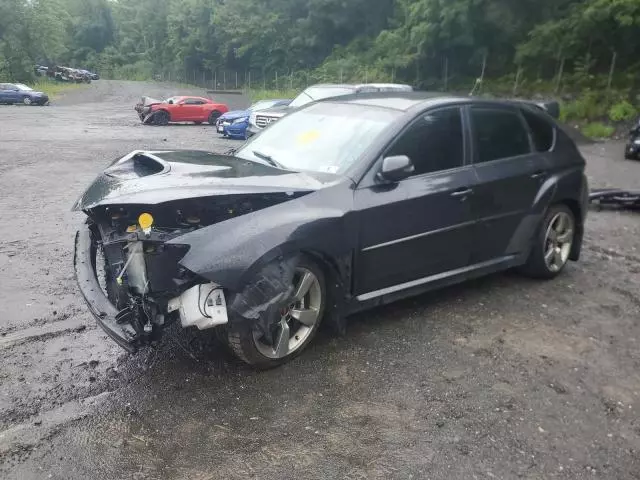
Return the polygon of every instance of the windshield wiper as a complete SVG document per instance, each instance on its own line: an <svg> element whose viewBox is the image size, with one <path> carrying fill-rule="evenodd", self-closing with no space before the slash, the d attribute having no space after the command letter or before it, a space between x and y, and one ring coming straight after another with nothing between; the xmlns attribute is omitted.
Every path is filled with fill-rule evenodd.
<svg viewBox="0 0 640 480"><path fill-rule="evenodd" d="M284 169L284 167L273 159L273 157L271 156L255 150L252 151L252 154L261 159L266 161L273 166L280 169Z"/></svg>

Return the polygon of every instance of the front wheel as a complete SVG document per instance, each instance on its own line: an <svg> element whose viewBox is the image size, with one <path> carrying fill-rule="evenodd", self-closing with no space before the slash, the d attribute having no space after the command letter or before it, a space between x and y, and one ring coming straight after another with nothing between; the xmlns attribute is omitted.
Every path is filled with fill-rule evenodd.
<svg viewBox="0 0 640 480"><path fill-rule="evenodd" d="M23 98L23 104L28 106L32 104L32 101L30 97L26 96L24 97Z"/></svg>
<svg viewBox="0 0 640 480"><path fill-rule="evenodd" d="M170 118L168 113L164 111L160 111L155 114L154 118L154 122L155 124L160 126L164 126L168 125L169 121Z"/></svg>
<svg viewBox="0 0 640 480"><path fill-rule="evenodd" d="M576 220L571 210L566 205L561 204L550 207L545 216L531 251L529 258L523 268L523 273L536 278L551 279L560 274L568 262L575 237L576 229Z"/></svg>
<svg viewBox="0 0 640 480"><path fill-rule="evenodd" d="M326 294L325 278L322 271L315 263L308 259L303 259L296 268L293 279L293 287L294 295L290 303L281 309L279 317L275 323L270 326L270 339L252 322L244 320L237 325L229 329L227 336L228 344L236 356L245 362L259 369L266 369L275 367L287 362L299 355L309 344L317 332L324 314L327 295Z"/></svg>
<svg viewBox="0 0 640 480"><path fill-rule="evenodd" d="M208 124L213 125L215 125L218 119L222 114L222 113L216 110L215 110L211 112L208 118Z"/></svg>

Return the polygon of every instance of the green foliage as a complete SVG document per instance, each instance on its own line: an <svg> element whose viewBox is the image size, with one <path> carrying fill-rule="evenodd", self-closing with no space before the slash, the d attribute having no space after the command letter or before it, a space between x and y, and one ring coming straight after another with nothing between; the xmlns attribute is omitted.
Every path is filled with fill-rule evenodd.
<svg viewBox="0 0 640 480"><path fill-rule="evenodd" d="M619 122L631 120L635 118L638 114L637 109L629 102L624 100L611 106L608 113L609 119L614 122Z"/></svg>
<svg viewBox="0 0 640 480"><path fill-rule="evenodd" d="M261 100L290 98L293 99L301 92L297 89L275 90L267 90L260 89L248 91L252 102L255 102Z"/></svg>
<svg viewBox="0 0 640 480"><path fill-rule="evenodd" d="M55 100L61 97L65 94L72 91L83 89L89 86L86 84L81 84L57 82L45 80L38 80L29 84L34 90L41 91L47 94L51 100Z"/></svg>
<svg viewBox="0 0 640 480"><path fill-rule="evenodd" d="M604 124L600 122L593 122L587 124L581 129L583 134L588 137L594 139L603 139L611 137L615 131L614 127Z"/></svg>
<svg viewBox="0 0 640 480"><path fill-rule="evenodd" d="M158 76L184 81L193 77L211 79L224 71L248 78L266 88L276 88L275 73L286 78L288 88L301 88L315 81L347 82L394 81L409 83L425 89L443 89L468 93L481 75L483 79L479 93L491 92L501 95L524 95L604 90L611 86L640 92L640 63L636 60L640 45L640 0L297 0L0 0L0 78L29 81L33 74L33 63L62 64L97 70L103 77L149 79ZM591 98L586 104L568 105L568 116L592 115Z"/></svg>
<svg viewBox="0 0 640 480"><path fill-rule="evenodd" d="M563 104L561 108L561 114L560 119L563 121L582 121L602 118L607 115L608 107L606 100L602 95L595 92L587 91L580 97L572 101Z"/></svg>

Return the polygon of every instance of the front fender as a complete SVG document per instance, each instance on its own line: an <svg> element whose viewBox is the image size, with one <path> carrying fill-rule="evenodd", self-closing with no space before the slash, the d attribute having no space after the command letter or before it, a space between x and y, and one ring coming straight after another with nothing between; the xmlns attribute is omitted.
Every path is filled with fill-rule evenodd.
<svg viewBox="0 0 640 480"><path fill-rule="evenodd" d="M206 227L173 239L170 243L188 245L190 250L180 262L183 267L234 292L240 291L261 269L274 260L307 251L318 252L331 258L343 258L350 248L345 226L345 213L339 208L310 206L302 198Z"/></svg>

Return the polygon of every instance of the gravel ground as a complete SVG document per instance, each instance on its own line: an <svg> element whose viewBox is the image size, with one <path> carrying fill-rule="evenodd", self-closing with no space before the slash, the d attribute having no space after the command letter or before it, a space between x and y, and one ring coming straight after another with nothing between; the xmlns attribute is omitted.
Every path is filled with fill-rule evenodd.
<svg viewBox="0 0 640 480"><path fill-rule="evenodd" d="M0 478L14 479L258 479L577 478L640 479L640 218L637 214L592 211L588 219L584 257L553 282L533 282L508 272L354 316L344 338L322 333L306 353L289 365L259 374L240 364L222 348L211 334L172 329L157 349L127 355L104 336L87 313L75 286L72 269L73 234L82 217L69 211L78 195L108 162L137 148L199 148L221 151L236 143L220 139L209 126L146 127L139 124L132 107L142 93L156 97L182 92L165 85L99 81L46 107L1 107L0 118L0 300L4 313L0 319ZM640 164L623 160L621 143L584 145L592 187L618 186L640 189ZM246 99L230 95L221 99L234 108L246 106Z"/></svg>

